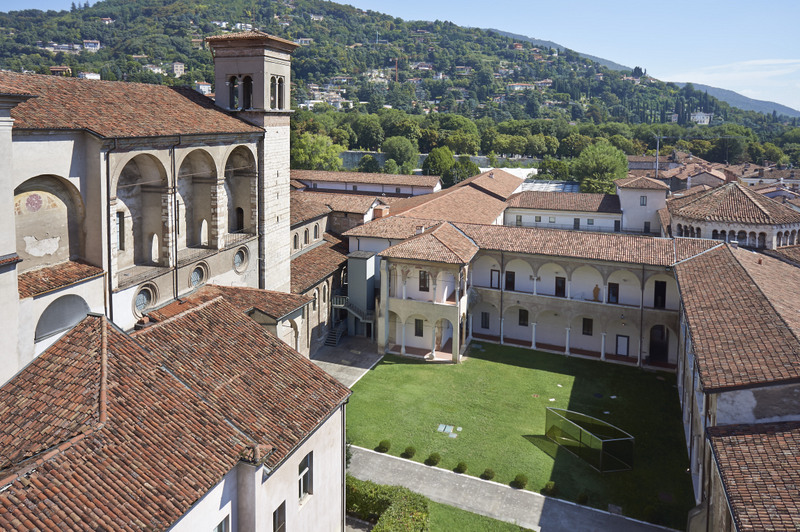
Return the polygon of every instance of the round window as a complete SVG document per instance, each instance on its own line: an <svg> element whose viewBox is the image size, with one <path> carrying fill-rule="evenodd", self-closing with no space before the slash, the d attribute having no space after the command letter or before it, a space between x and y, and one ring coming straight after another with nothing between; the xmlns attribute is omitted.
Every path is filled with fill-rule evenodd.
<svg viewBox="0 0 800 532"><path fill-rule="evenodd" d="M192 271L190 279L191 286L195 287L199 285L204 281L205 277L205 273L202 267L198 266Z"/></svg>
<svg viewBox="0 0 800 532"><path fill-rule="evenodd" d="M135 300L135 307L138 312L141 313L152 305L154 297L153 292L149 287L142 287L136 295Z"/></svg>
<svg viewBox="0 0 800 532"><path fill-rule="evenodd" d="M248 252L246 248L241 248L236 251L233 257L233 264L234 270L238 273L242 273L247 266L248 262Z"/></svg>

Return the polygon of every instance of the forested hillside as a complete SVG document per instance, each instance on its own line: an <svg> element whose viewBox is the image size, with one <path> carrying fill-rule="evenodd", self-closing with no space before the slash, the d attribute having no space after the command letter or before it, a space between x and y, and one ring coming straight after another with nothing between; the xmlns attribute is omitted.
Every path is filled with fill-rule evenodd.
<svg viewBox="0 0 800 532"><path fill-rule="evenodd" d="M443 146L458 154L484 153L561 158L575 157L588 145L602 141L632 155L655 149L657 142L666 149L680 148L713 161L800 162L800 130L794 128L797 119L736 109L689 85L681 87L649 78L641 67L625 72L610 70L573 51L550 48L491 31L460 27L448 22L409 21L340 4L316 0L103 0L90 7L78 4L64 12L26 10L0 14L0 67L48 74L52 65L70 66L72 76L84 72L98 72L102 79L190 85L198 81L213 81L212 57L202 44L204 36L250 27L303 43L293 55L293 103L314 109L297 113L293 121L293 135L326 154L342 148L382 149L387 138L402 137L410 141L412 150L424 152ZM169 72L173 62L184 63L185 73L177 78ZM99 41L99 51L81 50L83 41ZM705 116L710 120L709 126L694 123Z"/></svg>

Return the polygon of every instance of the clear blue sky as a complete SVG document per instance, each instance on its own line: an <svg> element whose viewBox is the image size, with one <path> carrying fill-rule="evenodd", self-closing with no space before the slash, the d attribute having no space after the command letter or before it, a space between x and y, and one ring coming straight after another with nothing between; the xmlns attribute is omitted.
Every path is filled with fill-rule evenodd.
<svg viewBox="0 0 800 532"><path fill-rule="evenodd" d="M690 81L732 90L752 98L774 101L800 110L800 33L793 27L800 18L800 0L772 0L768 2L737 0L673 0L669 2L646 2L619 0L526 1L516 0L496 0L479 2L475 0L405 0L401 2L370 0L350 0L341 2L411 20L448 20L460 25L499 29L536 38L550 40L575 50L611 60L630 67L641 66L652 76L667 81ZM72 0L0 0L0 11L31 8L46 9L69 9Z"/></svg>

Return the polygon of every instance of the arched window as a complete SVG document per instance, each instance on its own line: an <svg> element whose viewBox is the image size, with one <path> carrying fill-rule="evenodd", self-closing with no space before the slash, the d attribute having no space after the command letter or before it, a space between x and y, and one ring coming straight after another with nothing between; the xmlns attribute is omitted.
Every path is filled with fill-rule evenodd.
<svg viewBox="0 0 800 532"><path fill-rule="evenodd" d="M285 109L284 94L284 79L282 76L278 81L278 109Z"/></svg>
<svg viewBox="0 0 800 532"><path fill-rule="evenodd" d="M90 310L88 304L80 296L74 295L65 295L52 302L44 311L40 317L36 327L34 341L37 342L48 337L71 328L85 317Z"/></svg>
<svg viewBox="0 0 800 532"><path fill-rule="evenodd" d="M296 251L298 249L299 245L299 239L298 234L295 234L293 238L293 247Z"/></svg>
<svg viewBox="0 0 800 532"><path fill-rule="evenodd" d="M238 80L234 75L228 80L229 96L229 109L239 109L239 96L238 91L239 87Z"/></svg>
<svg viewBox="0 0 800 532"><path fill-rule="evenodd" d="M246 76L243 80L243 109L248 109L252 108L253 82L251 76Z"/></svg>
<svg viewBox="0 0 800 532"><path fill-rule="evenodd" d="M236 214L236 225L235 229L238 231L242 231L244 228L244 211L241 207L237 207L235 212Z"/></svg>
<svg viewBox="0 0 800 532"><path fill-rule="evenodd" d="M307 228L304 232L304 245L307 245L309 242L309 232Z"/></svg>
<svg viewBox="0 0 800 532"><path fill-rule="evenodd" d="M270 109L277 109L277 89L278 91L277 78L273 75L270 80Z"/></svg>
<svg viewBox="0 0 800 532"><path fill-rule="evenodd" d="M314 238L315 240L319 239L319 225L317 224L315 224L314 229Z"/></svg>

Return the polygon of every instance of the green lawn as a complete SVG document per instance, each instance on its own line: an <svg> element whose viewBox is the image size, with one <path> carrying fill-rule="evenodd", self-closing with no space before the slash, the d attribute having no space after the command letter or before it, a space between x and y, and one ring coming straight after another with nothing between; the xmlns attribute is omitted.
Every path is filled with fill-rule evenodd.
<svg viewBox="0 0 800 532"><path fill-rule="evenodd" d="M522 532L530 530L516 525L465 511L454 507L429 501L430 517L430 532L450 532L454 531L465 532Z"/></svg>
<svg viewBox="0 0 800 532"><path fill-rule="evenodd" d="M674 375L510 347L476 343L462 365L447 365L424 363L389 355L354 386L347 413L347 433L353 444L374 449L383 438L391 441L390 454L400 455L409 444L417 448L414 460L422 462L434 451L443 457L439 467L453 469L460 460L468 464L467 474L478 476L488 467L496 472L495 482L508 484L520 472L529 477L528 489L538 491L549 480L555 481L558 497L574 501L584 492L590 505L606 510L609 503L623 507L623 514L683 529L693 501L688 466ZM545 438L545 408L549 406L578 411L610 422L636 437L634 467L631 471L601 474ZM454 440L436 430L441 423L463 428Z"/></svg>

